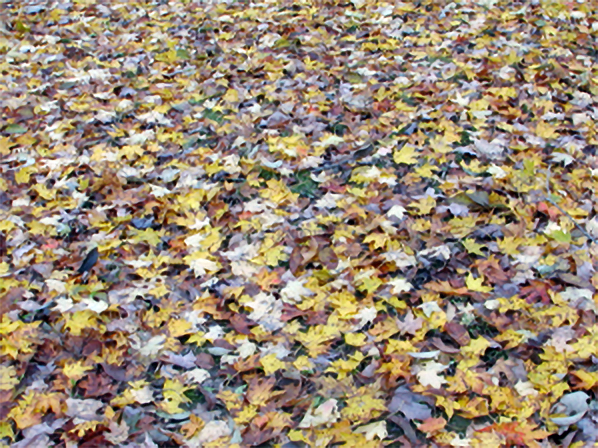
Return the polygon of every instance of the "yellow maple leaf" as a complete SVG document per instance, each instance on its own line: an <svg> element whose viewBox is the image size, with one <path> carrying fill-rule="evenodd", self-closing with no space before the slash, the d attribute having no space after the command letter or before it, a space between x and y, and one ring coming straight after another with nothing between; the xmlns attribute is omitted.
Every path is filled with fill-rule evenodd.
<svg viewBox="0 0 598 448"><path fill-rule="evenodd" d="M426 163L422 166L420 167L416 167L414 171L419 176L425 178L430 178L434 176L434 172L438 171L437 167Z"/></svg>
<svg viewBox="0 0 598 448"><path fill-rule="evenodd" d="M1 422L0 425L0 438L10 438L13 442L15 437L15 436L14 432L10 423L6 422ZM9 446L7 445L3 445L7 447Z"/></svg>
<svg viewBox="0 0 598 448"><path fill-rule="evenodd" d="M486 293L492 292L493 288L488 286L483 286L484 279L483 275L475 279L470 272L466 280L466 284L467 288L471 291Z"/></svg>
<svg viewBox="0 0 598 448"><path fill-rule="evenodd" d="M453 416L455 410L461 409L460 403L456 401L451 397L444 397L440 396L435 397L436 399L436 405L443 408L449 419Z"/></svg>
<svg viewBox="0 0 598 448"><path fill-rule="evenodd" d="M379 398L375 398L369 391L365 391L364 388L360 388L359 393L352 397L346 400L346 407L341 410L342 417L356 423L366 423L371 419L376 417L387 410L384 400Z"/></svg>
<svg viewBox="0 0 598 448"><path fill-rule="evenodd" d="M418 159L414 156L418 153L416 149L413 145L406 144L399 150L395 150L393 155L393 159L395 163L400 164L405 164L410 165L418 163Z"/></svg>
<svg viewBox="0 0 598 448"><path fill-rule="evenodd" d="M251 404L247 404L242 407L238 412L238 413L234 418L235 423L238 425L242 425L250 423L255 417L258 413L258 406Z"/></svg>
<svg viewBox="0 0 598 448"><path fill-rule="evenodd" d="M289 259L289 255L285 251L285 247L281 246L277 246L268 249L262 258L263 258L266 265L274 267L278 266L281 261L285 261ZM259 261L254 259L253 261L259 264L263 264Z"/></svg>
<svg viewBox="0 0 598 448"><path fill-rule="evenodd" d="M362 333L349 333L345 334L345 342L349 345L355 346L359 347L365 345L366 341L366 335Z"/></svg>
<svg viewBox="0 0 598 448"><path fill-rule="evenodd" d="M36 172L36 168L33 166L28 166L22 168L15 173L15 181L18 183L28 183L31 175L35 172Z"/></svg>
<svg viewBox="0 0 598 448"><path fill-rule="evenodd" d="M64 375L71 380L76 381L82 378L86 375L86 372L93 369L93 367L84 365L84 361L80 360L79 361L69 362L64 366L63 371Z"/></svg>
<svg viewBox="0 0 598 448"><path fill-rule="evenodd" d="M168 321L168 325L170 336L175 338L183 336L189 334L196 333L191 323L184 319L172 319Z"/></svg>
<svg viewBox="0 0 598 448"><path fill-rule="evenodd" d="M315 366L313 362L306 356L305 355L301 355L293 362L293 366L299 370L300 371L308 371L313 370Z"/></svg>
<svg viewBox="0 0 598 448"><path fill-rule="evenodd" d="M187 340L187 343L194 343L198 346L202 346L206 341L205 334L205 332L198 332L194 334Z"/></svg>
<svg viewBox="0 0 598 448"><path fill-rule="evenodd" d="M454 150L450 145L454 141L451 141L451 135L447 136L443 136L437 135L430 142L430 147L436 152L442 154L446 154Z"/></svg>
<svg viewBox="0 0 598 448"><path fill-rule="evenodd" d="M468 252L468 253L472 253L477 255L484 256L484 252L482 252L482 248L486 247L486 246L482 244L478 244L474 239L466 239L461 242L462 244Z"/></svg>
<svg viewBox="0 0 598 448"><path fill-rule="evenodd" d="M11 150L10 148L14 145L14 141L13 143L10 138L6 137L0 137L0 155L6 155L10 154Z"/></svg>
<svg viewBox="0 0 598 448"><path fill-rule="evenodd" d="M190 399L185 396L184 392L190 388L187 387L179 381L175 379L167 379L164 384L163 388L163 392L164 401L160 402L159 406L162 410L171 415L183 412L183 410L179 406L184 403L190 402Z"/></svg>
<svg viewBox="0 0 598 448"><path fill-rule="evenodd" d="M226 92L223 97L223 100L228 103L235 103L239 101L239 95L237 90L230 88L226 91Z"/></svg>
<svg viewBox="0 0 598 448"><path fill-rule="evenodd" d="M384 282L377 277L368 277L359 280L360 284L358 286L358 290L365 291L369 294L373 294Z"/></svg>
<svg viewBox="0 0 598 448"><path fill-rule="evenodd" d="M340 336L340 331L334 327L326 325L316 325L308 328L306 333L299 332L295 338L306 347L310 356L314 358L328 350L328 346L326 344L336 337Z"/></svg>
<svg viewBox="0 0 598 448"><path fill-rule="evenodd" d="M468 345L463 347L461 351L464 355L473 356L478 356L482 355L485 351L492 344L485 338L480 336L476 339L472 339Z"/></svg>
<svg viewBox="0 0 598 448"><path fill-rule="evenodd" d="M144 148L140 145L126 145L122 147L121 147L119 151L119 156L123 158L123 156L128 159L133 159L139 157L140 157L145 153Z"/></svg>
<svg viewBox="0 0 598 448"><path fill-rule="evenodd" d="M496 342L507 342L507 345L503 348L506 350L516 347L527 340L528 336L522 332L512 329L507 329L507 330L498 335L494 338Z"/></svg>
<svg viewBox="0 0 598 448"><path fill-rule="evenodd" d="M67 316L65 325L65 329L68 329L73 336L80 336L83 329L88 328L96 328L97 324L96 313L90 310L86 309L87 310L77 311L74 313Z"/></svg>
<svg viewBox="0 0 598 448"><path fill-rule="evenodd" d="M416 209L416 213L424 215L429 214L436 205L436 201L432 196L427 196L409 204L409 207Z"/></svg>
<svg viewBox="0 0 598 448"><path fill-rule="evenodd" d="M151 228L148 228L142 231L136 231L134 235L129 239L135 243L144 242L148 243L152 247L156 246L161 242L161 238L165 233L164 229L157 231Z"/></svg>
<svg viewBox="0 0 598 448"><path fill-rule="evenodd" d="M555 127L544 121L540 121L536 126L536 134L540 137L548 140L554 138L558 137L558 133Z"/></svg>
<svg viewBox="0 0 598 448"><path fill-rule="evenodd" d="M263 368L266 375L270 375L274 373L279 370L284 369L287 365L282 361L280 361L275 353L272 353L265 356L260 359L260 363Z"/></svg>
<svg viewBox="0 0 598 448"><path fill-rule="evenodd" d="M17 377L17 373L15 367L11 366L0 366L0 390L12 390L15 386L19 384L19 381Z"/></svg>
<svg viewBox="0 0 598 448"><path fill-rule="evenodd" d="M332 372L337 374L338 381L345 378L355 369L356 369L364 358L364 356L361 352L357 351L354 355L350 356L349 359L340 359L332 362L325 372Z"/></svg>
<svg viewBox="0 0 598 448"><path fill-rule="evenodd" d="M589 372L585 370L578 370L571 372L571 373L578 378L582 383L576 386L588 390L594 387L598 382L598 372Z"/></svg>
<svg viewBox="0 0 598 448"><path fill-rule="evenodd" d="M299 195L291 192L284 182L275 179L271 179L266 182L268 188L260 191L260 195L265 198L270 200L279 205L283 202L288 199L294 202Z"/></svg>

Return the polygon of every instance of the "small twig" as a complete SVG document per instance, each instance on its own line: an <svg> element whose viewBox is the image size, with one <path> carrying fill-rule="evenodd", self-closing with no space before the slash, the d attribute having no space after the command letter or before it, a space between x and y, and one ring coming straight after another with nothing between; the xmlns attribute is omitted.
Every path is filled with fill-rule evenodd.
<svg viewBox="0 0 598 448"><path fill-rule="evenodd" d="M546 172L546 189L547 193L545 199L549 202L554 206L574 224L577 229L581 231L584 236L585 236L591 241L596 244L597 240L593 237L566 211L559 205L550 197L551 193L550 184L550 176L551 172L550 169L550 165L548 165L548 169Z"/></svg>

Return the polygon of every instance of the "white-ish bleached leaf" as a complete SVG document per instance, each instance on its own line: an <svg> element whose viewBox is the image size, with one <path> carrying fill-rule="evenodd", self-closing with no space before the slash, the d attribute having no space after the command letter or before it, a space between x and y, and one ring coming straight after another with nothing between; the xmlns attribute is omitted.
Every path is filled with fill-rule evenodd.
<svg viewBox="0 0 598 448"><path fill-rule="evenodd" d="M172 121L163 114L155 110L150 111L144 114L140 114L137 118L141 121L148 123L155 123L167 126L171 126L173 125Z"/></svg>
<svg viewBox="0 0 598 448"><path fill-rule="evenodd" d="M568 154L564 153L553 153L552 156L552 161L557 163L561 163L561 162L566 166L570 165L571 164L575 161L575 158Z"/></svg>
<svg viewBox="0 0 598 448"><path fill-rule="evenodd" d="M330 146L337 145L344 143L344 139L341 137L334 134L329 134L323 138L319 143L319 146L326 148Z"/></svg>
<svg viewBox="0 0 598 448"><path fill-rule="evenodd" d="M189 247L196 248L200 247L201 242L205 239L206 235L198 233L186 237L184 241L187 246Z"/></svg>
<svg viewBox="0 0 598 448"><path fill-rule="evenodd" d="M89 421L98 419L97 412L105 405L102 401L91 399L80 400L80 399L67 398L66 400L67 408L66 415L80 419Z"/></svg>
<svg viewBox="0 0 598 448"><path fill-rule="evenodd" d="M360 310L355 316L356 319L359 319L359 322L353 327L353 331L359 330L369 323L373 322L377 316L377 311L375 307L365 307Z"/></svg>
<svg viewBox="0 0 598 448"><path fill-rule="evenodd" d="M209 442L213 442L221 438L229 436L232 431L228 424L224 421L215 421L217 420L206 423L199 433L187 442L186 445L190 447L198 448Z"/></svg>
<svg viewBox="0 0 598 448"><path fill-rule="evenodd" d="M416 359L431 359L435 358L440 354L440 350L433 350L435 351L419 352L408 352L408 354L412 357Z"/></svg>
<svg viewBox="0 0 598 448"><path fill-rule="evenodd" d="M55 300L56 304L52 309L58 310L59 312L64 313L68 311L74 307L74 302L69 298L59 298Z"/></svg>
<svg viewBox="0 0 598 448"><path fill-rule="evenodd" d="M111 420L108 427L110 431L103 434L106 439L111 443L118 446L127 440L129 435L129 427L124 419L120 424Z"/></svg>
<svg viewBox="0 0 598 448"><path fill-rule="evenodd" d="M60 294L62 294L66 293L66 283L59 280L50 278L45 280L46 285L48 286L49 290L57 292Z"/></svg>
<svg viewBox="0 0 598 448"><path fill-rule="evenodd" d="M388 433L386 425L386 421L381 421L372 423L356 428L355 432L364 434L367 440L373 440L376 436L381 440L385 439L388 435Z"/></svg>
<svg viewBox="0 0 598 448"><path fill-rule="evenodd" d="M184 376L190 381L198 384L202 384L206 379L210 378L210 374L207 370L200 368L196 368L184 374Z"/></svg>
<svg viewBox="0 0 598 448"><path fill-rule="evenodd" d="M500 167L496 165L493 164L489 167L488 167L486 171L490 174L496 179L502 179L506 177L507 173Z"/></svg>
<svg viewBox="0 0 598 448"><path fill-rule="evenodd" d="M407 292L413 289L413 285L403 278L396 278L392 280L387 283L392 286L391 293L397 295L395 294L400 294L404 292Z"/></svg>
<svg viewBox="0 0 598 448"><path fill-rule="evenodd" d="M256 353L257 349L257 345L249 341L250 340L245 340L238 349L239 354L241 358L245 359L252 355Z"/></svg>
<svg viewBox="0 0 598 448"><path fill-rule="evenodd" d="M475 148L479 154L484 155L491 159L495 159L501 157L506 146L505 142L502 140L497 138L489 142L483 139L474 139L474 144ZM490 111L477 111L472 113L483 114Z"/></svg>
<svg viewBox="0 0 598 448"><path fill-rule="evenodd" d="M321 208L332 209L337 207L337 202L344 197L343 195L331 193L332 192L327 192L325 195L316 201L315 205L317 208Z"/></svg>
<svg viewBox="0 0 598 448"><path fill-rule="evenodd" d="M258 323L268 331L275 331L285 326L281 320L282 314L282 301L278 300L272 295L261 292L254 297L254 300L245 304L245 306L251 308L253 311L248 316L248 318Z"/></svg>
<svg viewBox="0 0 598 448"><path fill-rule="evenodd" d="M337 407L337 400L333 399L329 399L316 408L314 409L309 409L299 425L298 428L305 428L316 427L325 424L335 423L340 417Z"/></svg>
<svg viewBox="0 0 598 448"><path fill-rule="evenodd" d="M406 315L403 321L398 320L397 325L400 330L401 335L408 333L414 335L420 330L423 324L423 319L419 318L415 318L415 317L411 310L409 310Z"/></svg>
<svg viewBox="0 0 598 448"><path fill-rule="evenodd" d="M185 355L180 355L172 352L168 352L167 362L182 367L186 369L190 369L195 367L195 362L196 358L194 354L190 352Z"/></svg>
<svg viewBox="0 0 598 448"><path fill-rule="evenodd" d="M538 395L538 391L535 389L533 384L529 381L519 381L515 384L514 388L521 396L525 396L529 395L534 396Z"/></svg>
<svg viewBox="0 0 598 448"><path fill-rule="evenodd" d="M164 187L152 184L148 184L151 190L151 195L152 193L155 197L159 198L171 193L171 190L168 189Z"/></svg>
<svg viewBox="0 0 598 448"><path fill-rule="evenodd" d="M216 272L220 269L220 265L216 262L208 259L202 258L197 258L199 259L194 259L190 261L190 266L193 270L197 278L204 275L208 272L212 273Z"/></svg>
<svg viewBox="0 0 598 448"><path fill-rule="evenodd" d="M429 317L435 312L442 312L442 311L437 302L431 301L432 302L427 302L419 306L427 317Z"/></svg>
<svg viewBox="0 0 598 448"><path fill-rule="evenodd" d="M383 254L383 257L388 261L393 261L398 268L403 268L412 266L418 263L414 256L406 254L405 252L399 251L390 251Z"/></svg>
<svg viewBox="0 0 598 448"><path fill-rule="evenodd" d="M98 314L100 314L107 309L108 309L109 305L105 302L101 300L95 300L90 298L86 298L81 300L81 303L85 305L86 309L88 309Z"/></svg>
<svg viewBox="0 0 598 448"><path fill-rule="evenodd" d="M160 353L167 338L163 335L156 335L151 338L146 342L140 343L135 347L142 356L148 357L152 357Z"/></svg>
<svg viewBox="0 0 598 448"><path fill-rule="evenodd" d="M302 301L303 297L308 297L313 295L315 293L310 289L305 287L302 281L298 280L294 280L289 282L280 292L281 298L284 302L293 304L298 303Z"/></svg>
<svg viewBox="0 0 598 448"><path fill-rule="evenodd" d="M595 238L598 238L598 216L596 216L590 220L586 223L586 229L590 234L592 236Z"/></svg>
<svg viewBox="0 0 598 448"><path fill-rule="evenodd" d="M441 387L442 385L447 383L447 380L443 377L438 374L448 367L448 366L442 364L434 361L431 361L424 364L417 373L417 377L419 382L424 386L429 386L437 389Z"/></svg>
<svg viewBox="0 0 598 448"><path fill-rule="evenodd" d="M393 205L388 211L386 214L389 217L394 217L400 220L404 218L406 212L405 208L399 205Z"/></svg>
<svg viewBox="0 0 598 448"><path fill-rule="evenodd" d="M145 404L153 402L154 398L153 393L149 385L147 385L140 388L134 389L130 389L130 392L135 401L140 404Z"/></svg>

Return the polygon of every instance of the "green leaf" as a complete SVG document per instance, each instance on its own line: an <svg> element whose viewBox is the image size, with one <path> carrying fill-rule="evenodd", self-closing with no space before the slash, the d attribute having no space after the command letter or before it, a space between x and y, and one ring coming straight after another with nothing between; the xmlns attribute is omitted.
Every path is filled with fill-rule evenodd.
<svg viewBox="0 0 598 448"><path fill-rule="evenodd" d="M572 238L571 234L567 232L563 232L562 230L558 230L549 234L550 237L556 241L562 243L571 243L572 239Z"/></svg>
<svg viewBox="0 0 598 448"><path fill-rule="evenodd" d="M206 109L203 114L204 118L206 118L210 120L215 121L219 124L221 124L222 123L224 119L224 115L221 113L217 111L215 111L211 109Z"/></svg>
<svg viewBox="0 0 598 448"><path fill-rule="evenodd" d="M26 33L30 32L31 28L27 25L22 22L23 21L17 20L15 24L15 30L19 32L20 33Z"/></svg>
<svg viewBox="0 0 598 448"><path fill-rule="evenodd" d="M290 47L292 44L289 40L285 38L281 38L274 43L273 48L276 49L280 49Z"/></svg>
<svg viewBox="0 0 598 448"><path fill-rule="evenodd" d="M484 207L488 207L489 205L489 196L487 192L483 191L476 191L471 193L467 193L467 196L475 203L480 206Z"/></svg>
<svg viewBox="0 0 598 448"><path fill-rule="evenodd" d="M23 134L27 132L26 128L18 124L10 124L5 127L4 132L8 134Z"/></svg>
<svg viewBox="0 0 598 448"><path fill-rule="evenodd" d="M296 184L290 187L291 191L305 197L311 198L315 198L318 190L318 184L310 178L310 170L304 170L297 172L295 178Z"/></svg>
<svg viewBox="0 0 598 448"><path fill-rule="evenodd" d="M187 60L191 59L190 58L190 56L187 50L183 49L179 49L176 51L176 55L178 59Z"/></svg>

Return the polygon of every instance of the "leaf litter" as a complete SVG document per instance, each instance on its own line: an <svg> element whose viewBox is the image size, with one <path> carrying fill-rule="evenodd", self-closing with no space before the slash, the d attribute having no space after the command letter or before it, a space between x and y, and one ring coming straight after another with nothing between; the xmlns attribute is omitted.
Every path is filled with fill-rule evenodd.
<svg viewBox="0 0 598 448"><path fill-rule="evenodd" d="M592 2L421 1L410 3L355 0L348 2L80 2L23 2L2 4L0 34L1 98L0 151L0 436L3 446L166 446L518 446L586 446L597 442L596 225L597 13Z"/></svg>

